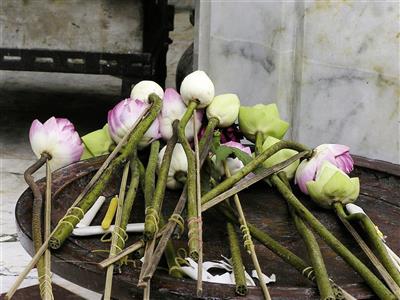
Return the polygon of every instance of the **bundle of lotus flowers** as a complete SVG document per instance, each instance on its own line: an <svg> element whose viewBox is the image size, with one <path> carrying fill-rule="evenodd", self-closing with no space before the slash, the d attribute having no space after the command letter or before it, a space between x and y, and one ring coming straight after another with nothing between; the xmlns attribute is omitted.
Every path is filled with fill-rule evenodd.
<svg viewBox="0 0 400 300"><path fill-rule="evenodd" d="M253 240L258 240L317 286L321 299L355 299L331 280L314 233L318 235L355 270L381 299L394 299L400 295L399 257L386 245L383 237L362 209L352 203L357 200L360 189L359 179L348 176L353 169L353 160L346 145L324 144L312 149L304 145L283 139L290 125L281 118L276 104L258 104L254 106L241 106L239 97L234 94L215 95L213 82L204 71L194 71L183 80L179 93L170 87L164 91L155 81L141 81L133 87L130 97L121 101L109 111L107 123L103 127L80 138L69 121L52 117L43 124L36 120L32 124L30 135L31 146L39 160L27 173L27 180L34 191L36 187L31 174L47 161L47 186L51 188L51 171L76 161L107 154L105 162L50 233L48 220L44 238L41 234L41 194L36 192L33 222L33 236L36 254L7 295L11 299L22 278L37 263L42 297L52 299L49 259L50 249L59 249L70 235L81 236L111 234L108 259L97 263L107 271L104 298L110 300L114 265L121 265L132 252L141 253L141 270L139 280L136 284L144 289L144 298L150 299L151 281L163 254L166 258L170 276L197 279L197 295L201 297L203 281L235 285L236 294L246 296L248 286L257 286L252 277L257 278L264 299L271 299L267 284L276 280L276 275L266 276L269 268L259 263ZM292 219L308 251L309 265L264 232L248 222L238 195L240 191L260 181L275 188L286 202ZM379 271L380 278L375 274L328 230L298 199L291 190L295 186L322 208L334 210L343 223L365 250ZM202 212L212 208L221 211L229 242L230 257L217 262L204 262L203 235ZM118 194L111 200L101 226L92 226L91 222L105 201L103 193L113 174L123 173ZM174 211L169 215L162 213L166 189L181 190L181 195L176 202ZM377 254L377 258L351 225L352 220L360 221ZM143 191L145 211L133 211L132 207L139 189ZM175 249L174 239L179 238L185 231L188 241L186 249ZM143 238L131 245L126 245L127 236L134 232L143 232ZM244 268L242 260L243 255L250 255L254 270L250 275ZM144 214L144 223L129 223L132 214ZM222 274L214 275L208 271L211 267L226 271ZM146 162L141 159L141 153L147 153ZM50 216L51 208L47 207L46 216Z"/></svg>

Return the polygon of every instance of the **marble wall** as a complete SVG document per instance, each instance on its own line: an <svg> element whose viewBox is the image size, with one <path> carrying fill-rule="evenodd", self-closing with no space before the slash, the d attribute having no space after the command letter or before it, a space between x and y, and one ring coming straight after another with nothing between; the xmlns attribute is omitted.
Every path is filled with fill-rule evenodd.
<svg viewBox="0 0 400 300"><path fill-rule="evenodd" d="M400 5L398 1L346 1L197 1L195 54L197 67L207 71L214 81L217 93L236 92L244 105L277 102L283 117L291 123L290 137L311 146L323 143L341 143L350 145L354 154L400 163L400 88L399 79L400 65L399 48L400 36L399 17Z"/></svg>

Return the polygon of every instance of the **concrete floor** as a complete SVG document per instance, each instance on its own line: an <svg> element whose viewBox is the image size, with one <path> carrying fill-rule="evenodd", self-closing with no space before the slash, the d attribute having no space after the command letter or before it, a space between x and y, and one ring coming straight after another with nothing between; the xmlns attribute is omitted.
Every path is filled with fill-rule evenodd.
<svg viewBox="0 0 400 300"><path fill-rule="evenodd" d="M0 294L9 288L16 276L29 261L29 257L20 245L16 233L14 214L15 203L20 195L27 187L23 179L23 172L35 159L29 144L28 133L31 122L36 118L43 122L52 116L65 117L72 121L81 135L101 127L107 120L107 112L120 100L120 79L109 76L58 74L44 73L0 71L0 207ZM175 87L176 66L181 55L193 40L193 28L189 21L189 11L177 11L175 18L175 30L169 34L172 40L167 58L168 73L166 83L166 87ZM87 299L100 299L100 295L83 289L60 278L56 275L54 281L62 286L83 296ZM24 286L32 285L37 283L36 271L32 271L25 282ZM41 178L44 173L41 169L35 177Z"/></svg>

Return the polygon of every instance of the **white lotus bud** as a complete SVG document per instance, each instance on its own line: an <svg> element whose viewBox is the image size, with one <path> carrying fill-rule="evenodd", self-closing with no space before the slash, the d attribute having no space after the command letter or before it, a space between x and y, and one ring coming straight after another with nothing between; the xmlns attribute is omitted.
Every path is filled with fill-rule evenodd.
<svg viewBox="0 0 400 300"><path fill-rule="evenodd" d="M156 83L157 82L147 80L143 80L136 84L133 88L131 92L130 98L133 100L139 100L148 103L148 98L150 94L154 93L158 95L163 100L164 92L161 86Z"/></svg>
<svg viewBox="0 0 400 300"><path fill-rule="evenodd" d="M186 176L188 168L187 158L184 150L181 144L177 143L174 148L168 173L167 183L166 184L167 188L174 190L182 188L186 180ZM158 168L160 168L166 150L166 146L164 146L159 153L158 158Z"/></svg>
<svg viewBox="0 0 400 300"><path fill-rule="evenodd" d="M180 93L186 105L192 100L196 100L199 101L198 108L203 108L208 106L212 101L214 97L214 85L211 80L204 71L197 70L191 73L185 77L181 84Z"/></svg>
<svg viewBox="0 0 400 300"><path fill-rule="evenodd" d="M238 116L239 112L240 104L240 100L236 94L223 94L215 97L214 98L209 106L208 106L206 111L208 119L214 117L219 120L219 127L228 127L232 125L236 120Z"/></svg>

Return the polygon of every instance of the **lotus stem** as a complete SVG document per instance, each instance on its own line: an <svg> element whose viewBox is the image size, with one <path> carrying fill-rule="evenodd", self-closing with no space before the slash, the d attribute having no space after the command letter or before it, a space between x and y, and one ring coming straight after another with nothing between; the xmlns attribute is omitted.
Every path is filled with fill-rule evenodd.
<svg viewBox="0 0 400 300"><path fill-rule="evenodd" d="M271 299L261 268L256 254L254 245L247 223L240 201L239 197L236 193L233 197L236 208L239 215L239 221L241 230L243 234L243 238L245 247L247 251L250 255L258 276L260 285L265 299ZM223 163L226 176L229 177L231 176L230 171L225 162Z"/></svg>
<svg viewBox="0 0 400 300"><path fill-rule="evenodd" d="M24 179L31 189L33 193L32 216L32 236L35 252L37 252L42 245L42 227L41 216L43 203L43 199L42 194L39 188L35 182L34 178L32 174L38 170L51 158L50 155L44 152L39 159L24 172ZM42 255L37 263L37 268L39 283L40 291L42 295L42 288L40 287L45 287L47 285L46 276L45 261L45 257Z"/></svg>
<svg viewBox="0 0 400 300"><path fill-rule="evenodd" d="M162 208L162 204L165 194L166 185L168 177L169 170L174 149L178 139L177 130L179 122L177 119L173 123L173 133L172 137L168 140L166 148L158 174L157 184L151 193L152 198L151 205L146 199L146 210L145 227L144 236L145 240L152 240L158 231L158 225ZM157 165L158 151L155 156L151 156L152 161L154 159ZM147 190L147 181L145 189ZM150 166L150 159L149 164Z"/></svg>
<svg viewBox="0 0 400 300"><path fill-rule="evenodd" d="M198 103L197 101L190 101L187 107L187 109L180 122L179 121L178 134L179 140L185 152L187 159L188 164L187 185L187 202L188 224L188 239L189 255L193 260L198 261L199 245L198 218L196 198L196 175L195 166L196 166L194 153L186 137L185 133L185 129L194 112L197 107Z"/></svg>
<svg viewBox="0 0 400 300"><path fill-rule="evenodd" d="M199 145L196 127L196 118L193 118L193 124L194 146L195 153L196 187L196 199L197 213L198 225L199 243L198 262L197 287L196 285L197 291L197 297L201 297L203 288L202 282L203 264L203 232L202 223L201 200L201 190L200 169L201 169L199 153ZM196 109L193 113L196 114Z"/></svg>
<svg viewBox="0 0 400 300"><path fill-rule="evenodd" d="M256 155L258 155L262 153L263 143L264 142L263 133L259 131L257 131L255 137L255 151Z"/></svg>
<svg viewBox="0 0 400 300"><path fill-rule="evenodd" d="M109 257L115 256L119 252L123 250L118 247L118 241L121 239L124 245L125 241L125 236L120 229L122 219L124 202L125 200L125 193L129 170L129 165L131 164L126 164L123 171L123 176L122 176L118 199L118 204L117 211L115 219L114 230L112 234L112 238ZM106 300L112 299L111 298L112 283L114 266L113 264L107 267L106 276L105 287L103 299Z"/></svg>
<svg viewBox="0 0 400 300"><path fill-rule="evenodd" d="M233 224L228 222L226 226L228 234L231 255L231 259L235 281L236 288L235 291L238 295L243 296L247 295L247 287L244 268L243 264L240 250L240 246Z"/></svg>
<svg viewBox="0 0 400 300"><path fill-rule="evenodd" d="M132 207L135 200L139 183L139 170L136 155L130 162L131 178L129 188L124 199L123 209L119 231L119 235L127 236L126 231L127 233L127 227L131 213ZM118 239L116 248L120 251L119 252L123 250L125 246L125 240Z"/></svg>
<svg viewBox="0 0 400 300"><path fill-rule="evenodd" d="M49 237L51 230L51 208L52 194L51 196L52 190L52 175L50 166L48 158L46 161L46 182L45 205L45 214L44 235L44 239L47 239ZM47 249L44 254L44 266L45 270L44 283L40 287L40 292L42 299L49 300L55 299L54 298L52 290L51 269L51 252Z"/></svg>
<svg viewBox="0 0 400 300"><path fill-rule="evenodd" d="M263 152L246 165L236 173L222 182L202 197L202 207L204 205L215 197L224 192L230 188L240 180L247 175L253 171L268 158L279 151L286 148L293 149L299 151L310 151L307 147L297 143L289 141L280 141L270 147Z"/></svg>
<svg viewBox="0 0 400 300"><path fill-rule="evenodd" d="M108 183L112 177L113 174L127 161L134 155L138 144L145 133L156 118L161 108L162 103L160 98L156 94L151 94L148 99L152 104L149 114L140 122L132 133L125 147L120 155L110 163L110 164L101 175L97 182L93 186L91 189L76 206L72 206L67 214L60 220L58 225L51 237L49 243L50 247L57 250L69 236L76 225L101 194L104 188Z"/></svg>
<svg viewBox="0 0 400 300"><path fill-rule="evenodd" d="M160 142L161 141L157 140L153 142L152 141L150 148L150 152L147 167L145 170L145 176L144 195L146 207L148 207L153 200L153 198L155 187L155 177L157 165L158 155L160 146Z"/></svg>
<svg viewBox="0 0 400 300"><path fill-rule="evenodd" d="M171 237L176 227L178 218L180 217L185 206L187 198L187 190L185 185L180 197L174 210L165 227L165 231L159 241L148 267L145 271L144 280L146 280L152 277L156 269L167 244ZM211 143L212 142L213 132L215 128L218 124L218 119L214 118L211 118L208 123L204 134L199 143L200 155L200 165L202 166L208 154Z"/></svg>
<svg viewBox="0 0 400 300"><path fill-rule="evenodd" d="M275 186L285 199L294 209L299 216L303 219L324 239L326 243L350 265L353 269L357 271L360 275L379 297L383 299L395 299L395 297L379 279L349 250L335 237L327 230L325 226L316 219L306 207L302 204L285 184L281 181L277 175L272 175L271 180L272 184Z"/></svg>

